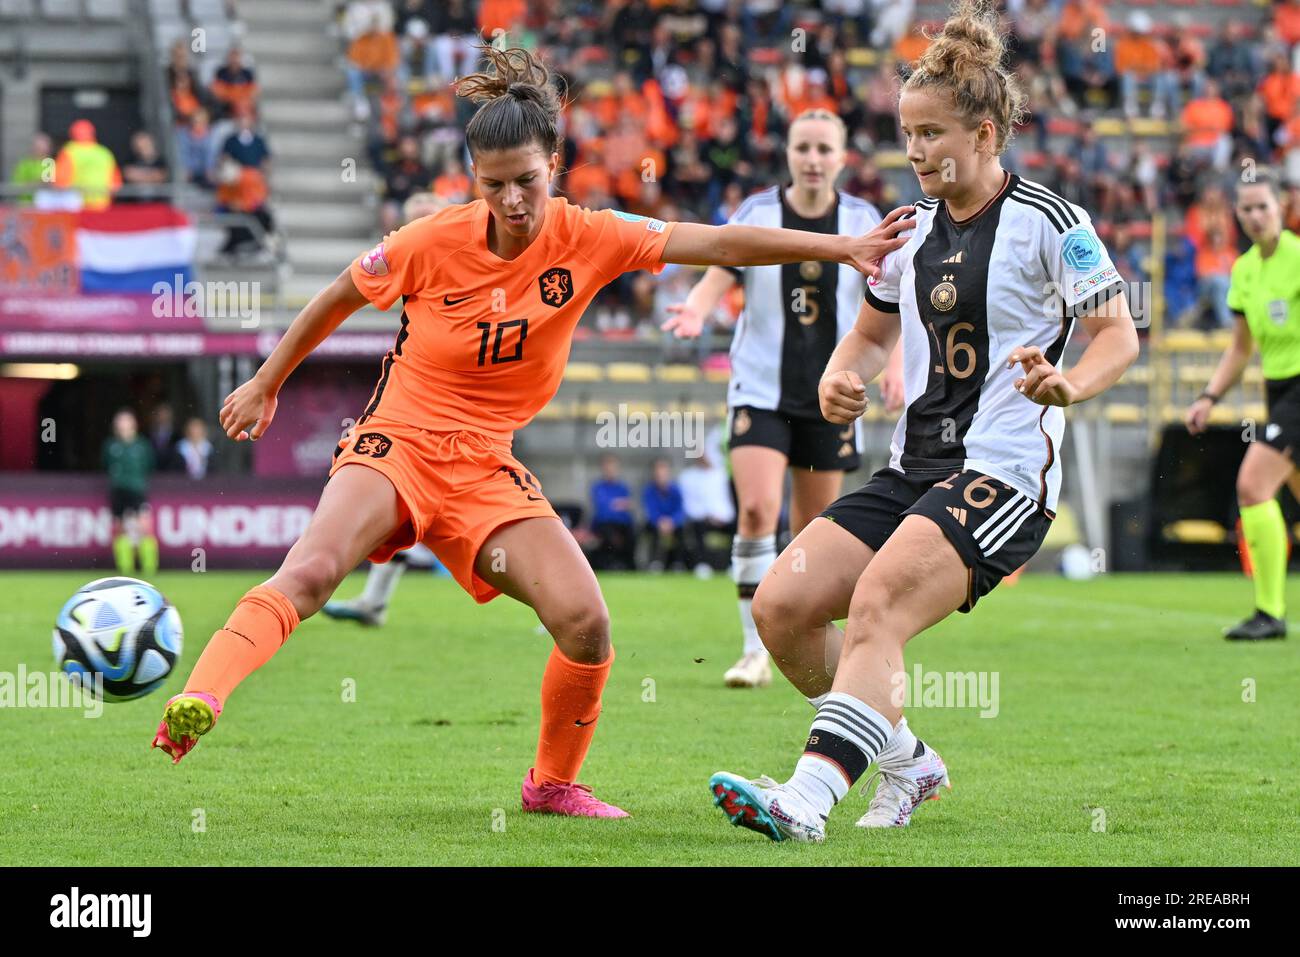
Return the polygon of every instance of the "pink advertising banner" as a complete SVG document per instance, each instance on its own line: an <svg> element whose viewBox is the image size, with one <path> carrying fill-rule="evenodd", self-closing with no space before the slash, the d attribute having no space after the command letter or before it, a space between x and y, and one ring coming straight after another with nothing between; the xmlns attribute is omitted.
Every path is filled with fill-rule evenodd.
<svg viewBox="0 0 1300 957"><path fill-rule="evenodd" d="M0 325L0 357L44 360L86 358L183 357L233 355L268 356L279 340L282 332L215 333L199 331L110 331L85 330L69 331L30 330L7 331ZM394 337L387 333L336 333L319 346L308 360L373 358L376 364L393 345Z"/></svg>
<svg viewBox="0 0 1300 957"><path fill-rule="evenodd" d="M0 331L53 332L90 331L104 333L179 332L202 332L205 326L201 317L171 311L168 302L151 295L131 294L58 295L24 292L0 292Z"/></svg>
<svg viewBox="0 0 1300 957"><path fill-rule="evenodd" d="M149 496L164 569L192 569L200 558L207 570L252 567L275 568L306 527L319 496L325 477L322 471L317 479L268 480L243 476L214 477L198 482L175 476L155 477ZM24 473L0 475L0 568L111 568L111 520L106 482L102 476Z"/></svg>

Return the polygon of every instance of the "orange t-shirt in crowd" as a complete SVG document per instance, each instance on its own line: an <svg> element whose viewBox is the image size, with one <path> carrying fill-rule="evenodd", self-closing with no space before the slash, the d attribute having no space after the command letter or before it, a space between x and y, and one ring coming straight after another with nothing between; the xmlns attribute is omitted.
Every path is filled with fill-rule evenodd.
<svg viewBox="0 0 1300 957"><path fill-rule="evenodd" d="M1269 73L1258 84L1257 91L1262 100L1268 115L1276 121L1284 122L1291 117L1296 100L1300 97L1300 75L1288 71L1280 73Z"/></svg>
<svg viewBox="0 0 1300 957"><path fill-rule="evenodd" d="M599 290L622 273L639 269L661 272L663 251L675 224L608 210L589 211L558 197L548 199L540 233L523 253L513 260L503 260L488 249L489 208L483 200L447 208L402 227L352 263L349 273L358 290L381 310L404 298L401 326L394 346L383 360L381 376L365 412L431 431L470 430L504 437L527 424L556 394L568 359L573 329Z"/></svg>
<svg viewBox="0 0 1300 957"><path fill-rule="evenodd" d="M1198 250L1207 244L1207 233L1216 225L1225 238L1225 244L1235 246L1237 239L1237 229L1234 215L1226 209L1206 215L1200 205L1194 203L1187 212L1184 223L1184 234Z"/></svg>
<svg viewBox="0 0 1300 957"><path fill-rule="evenodd" d="M453 174L445 173L434 179L433 190L434 194L441 198L448 199L454 202L462 197L468 197L470 193L470 182L468 176L463 173Z"/></svg>
<svg viewBox="0 0 1300 957"><path fill-rule="evenodd" d="M1231 108L1228 103L1220 98L1200 98L1188 102L1183 111L1181 121L1186 133L1186 141L1193 146L1213 146L1222 134L1230 133L1233 127L1233 116Z"/></svg>
<svg viewBox="0 0 1300 957"><path fill-rule="evenodd" d="M216 203L233 211L242 212L255 212L265 204L268 196L268 190L265 178L261 171L255 167L240 167L239 178L233 182L220 184L216 189Z"/></svg>
<svg viewBox="0 0 1300 957"><path fill-rule="evenodd" d="M925 52L931 41L914 29L914 31L899 38L893 49L893 53L896 60L910 64L919 59Z"/></svg>
<svg viewBox="0 0 1300 957"><path fill-rule="evenodd" d="M1280 38L1288 47L1300 42L1300 6L1292 4L1281 4L1275 8L1274 25Z"/></svg>
<svg viewBox="0 0 1300 957"><path fill-rule="evenodd" d="M361 35L353 41L348 50L348 59L357 68L372 72L378 72L396 69L400 60L400 51L395 34L382 32L372 32Z"/></svg>
<svg viewBox="0 0 1300 957"><path fill-rule="evenodd" d="M1197 251L1195 258L1195 272L1198 277L1217 275L1230 275L1238 254L1234 246L1222 243L1217 246L1207 244Z"/></svg>
<svg viewBox="0 0 1300 957"><path fill-rule="evenodd" d="M483 0L480 7L478 21L481 32L490 39L496 30L510 31L523 21L527 8L523 0Z"/></svg>
<svg viewBox="0 0 1300 957"><path fill-rule="evenodd" d="M1121 73L1133 73L1140 77L1147 77L1170 65L1169 49L1151 37L1132 34L1120 38L1116 43L1115 54L1115 69Z"/></svg>

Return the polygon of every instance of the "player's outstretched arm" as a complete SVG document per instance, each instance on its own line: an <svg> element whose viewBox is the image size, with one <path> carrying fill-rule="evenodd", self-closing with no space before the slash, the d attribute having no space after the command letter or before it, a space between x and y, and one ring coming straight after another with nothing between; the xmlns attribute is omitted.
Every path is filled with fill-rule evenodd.
<svg viewBox="0 0 1300 957"><path fill-rule="evenodd" d="M735 284L735 277L723 267L711 266L693 287L684 302L672 304L666 308L671 317L660 326L662 331L675 333L678 338L694 338L700 335L706 318L711 315L721 299Z"/></svg>
<svg viewBox="0 0 1300 957"><path fill-rule="evenodd" d="M1091 340L1081 357L1067 376L1055 368L1038 346L1021 346L1012 351L1007 360L1009 366L1019 361L1025 374L1014 382L1015 388L1032 401L1042 405L1067 406L1096 396L1114 384L1137 357L1139 349L1138 339L1125 293L1119 292L1114 297L1094 307L1079 317Z"/></svg>
<svg viewBox="0 0 1300 957"><path fill-rule="evenodd" d="M868 403L865 383L875 378L887 365L900 333L900 319L898 314L882 312L864 300L854 326L837 345L829 360L818 387L819 404L823 417L829 422L842 425L850 423L865 413Z"/></svg>
<svg viewBox="0 0 1300 957"><path fill-rule="evenodd" d="M858 237L839 236L776 228L733 224L714 226L680 222L675 224L664 249L663 262L691 265L744 266L771 265L810 260L837 262L852 266L870 277L880 278L881 260L889 253L902 247L908 240L898 234L911 230L913 224L907 218L915 207L905 206L894 210L870 232Z"/></svg>
<svg viewBox="0 0 1300 957"><path fill-rule="evenodd" d="M1185 422L1190 433L1196 435L1205 430L1212 407L1221 397L1239 381L1254 351L1254 342L1245 316L1239 313L1235 317L1232 340L1222 356L1205 390L1188 408L1185 414Z"/></svg>
<svg viewBox="0 0 1300 957"><path fill-rule="evenodd" d="M226 397L219 416L220 423L227 436L238 441L261 438L274 416L278 391L295 368L348 317L367 302L354 283L346 269L335 281L314 296L293 321L270 355L251 379Z"/></svg>

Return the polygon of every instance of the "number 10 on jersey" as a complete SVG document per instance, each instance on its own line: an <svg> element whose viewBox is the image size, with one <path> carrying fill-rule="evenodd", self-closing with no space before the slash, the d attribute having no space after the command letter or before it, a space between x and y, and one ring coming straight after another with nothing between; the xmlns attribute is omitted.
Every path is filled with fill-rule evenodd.
<svg viewBox="0 0 1300 957"><path fill-rule="evenodd" d="M527 318L497 322L479 322L475 325L481 332L477 365L482 366L487 363L489 342L491 339L491 363L496 364L521 360L528 326ZM519 332L512 352L502 356L502 348L508 332L517 328Z"/></svg>

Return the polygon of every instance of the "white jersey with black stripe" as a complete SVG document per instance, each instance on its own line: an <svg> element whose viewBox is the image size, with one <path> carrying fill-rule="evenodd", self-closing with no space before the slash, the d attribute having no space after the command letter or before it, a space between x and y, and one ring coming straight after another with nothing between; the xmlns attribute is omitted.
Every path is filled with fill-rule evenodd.
<svg viewBox="0 0 1300 957"><path fill-rule="evenodd" d="M744 307L735 330L730 351L731 373L727 404L731 407L745 406L820 419L815 387L836 344L854 325L865 286L863 274L843 264L812 262L731 269L744 286ZM856 236L869 231L881 221L880 213L872 204L839 190L831 212L817 220L804 219L792 210L779 187L770 187L745 199L728 223L799 229Z"/></svg>
<svg viewBox="0 0 1300 957"><path fill-rule="evenodd" d="M1035 404L1013 388L1022 367L1007 368L1006 359L1016 347L1038 345L1057 368L1076 315L1118 293L1123 284L1086 212L1038 184L1008 173L1003 189L983 210L965 221L953 222L943 202L928 198L916 203L916 225L906 246L886 259L882 279L868 283L866 298L878 309L901 312L906 409L892 437L890 467L908 474L941 475L968 468L999 478L1026 496L1016 508L1025 509L1027 500L1053 513L1061 484L1060 448L1064 430L1063 409Z"/></svg>

